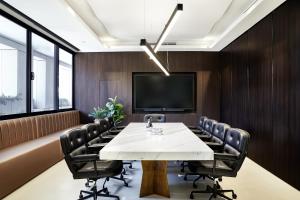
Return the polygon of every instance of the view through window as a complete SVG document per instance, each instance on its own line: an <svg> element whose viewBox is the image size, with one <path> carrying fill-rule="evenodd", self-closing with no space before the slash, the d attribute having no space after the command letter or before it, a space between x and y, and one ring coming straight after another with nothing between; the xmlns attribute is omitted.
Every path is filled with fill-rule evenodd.
<svg viewBox="0 0 300 200"><path fill-rule="evenodd" d="M12 22L4 17L0 16L0 115L7 115L21 113L26 113L26 29L23 28Z"/></svg>
<svg viewBox="0 0 300 200"><path fill-rule="evenodd" d="M59 49L59 107L60 109L71 108L72 106L72 74L73 68L72 70L73 63L72 58L72 54L69 53L61 49Z"/></svg>

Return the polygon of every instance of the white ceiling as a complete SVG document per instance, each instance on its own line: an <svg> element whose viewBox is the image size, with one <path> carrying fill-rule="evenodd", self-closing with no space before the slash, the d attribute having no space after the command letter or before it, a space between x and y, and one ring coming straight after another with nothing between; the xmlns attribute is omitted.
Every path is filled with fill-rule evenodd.
<svg viewBox="0 0 300 200"><path fill-rule="evenodd" d="M168 36L165 42L176 42L176 45L162 46L160 50L181 51L219 51L260 20L286 0L125 0L26 0L7 0L5 1L35 20L85 52L102 51L140 51L139 44L140 39L145 37L150 42L156 42L165 25L173 11L177 3L183 3L183 12Z"/></svg>

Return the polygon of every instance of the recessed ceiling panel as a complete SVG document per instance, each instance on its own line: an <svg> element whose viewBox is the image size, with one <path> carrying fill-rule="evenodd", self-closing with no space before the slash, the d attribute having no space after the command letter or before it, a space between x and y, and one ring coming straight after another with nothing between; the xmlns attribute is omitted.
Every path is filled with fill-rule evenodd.
<svg viewBox="0 0 300 200"><path fill-rule="evenodd" d="M97 17L104 25L110 33L111 35L120 40L129 41L137 41L145 36L149 41L154 42L157 40L164 27L171 15L178 1L174 0L108 0L87 0L87 1ZM232 0L186 0L179 3L183 3L183 12L167 39L168 42L175 42L178 40L186 40L202 38L208 34L216 22L222 17Z"/></svg>

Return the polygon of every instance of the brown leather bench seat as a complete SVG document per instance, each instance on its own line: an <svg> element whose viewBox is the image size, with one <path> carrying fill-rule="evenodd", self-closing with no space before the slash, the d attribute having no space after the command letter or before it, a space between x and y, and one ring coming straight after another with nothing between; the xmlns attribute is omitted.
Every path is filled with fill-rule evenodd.
<svg viewBox="0 0 300 200"><path fill-rule="evenodd" d="M79 126L79 111L69 111L65 112L31 117L1 121L0 124L0 199L12 192L59 161L63 158L59 140L60 135L66 130L70 128Z"/></svg>

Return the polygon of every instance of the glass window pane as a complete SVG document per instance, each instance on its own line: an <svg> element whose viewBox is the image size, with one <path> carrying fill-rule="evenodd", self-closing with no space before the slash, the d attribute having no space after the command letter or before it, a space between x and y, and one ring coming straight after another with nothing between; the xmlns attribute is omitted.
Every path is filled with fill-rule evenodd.
<svg viewBox="0 0 300 200"><path fill-rule="evenodd" d="M26 29L1 16L0 15L0 116L5 115L21 113L26 113Z"/></svg>
<svg viewBox="0 0 300 200"><path fill-rule="evenodd" d="M61 49L59 49L59 109L73 108L72 107L72 83L73 59L73 55Z"/></svg>
<svg viewBox="0 0 300 200"><path fill-rule="evenodd" d="M54 94L55 71L54 52L54 44L39 36L35 34L32 34L32 70L33 74L32 87L32 101L31 103L33 112L41 111L54 110L55 105Z"/></svg>

